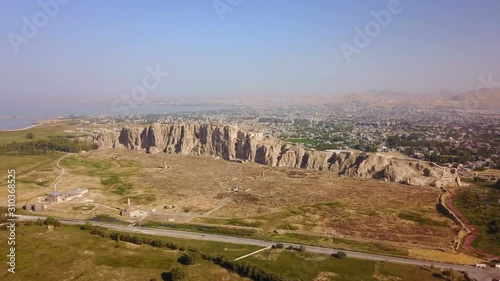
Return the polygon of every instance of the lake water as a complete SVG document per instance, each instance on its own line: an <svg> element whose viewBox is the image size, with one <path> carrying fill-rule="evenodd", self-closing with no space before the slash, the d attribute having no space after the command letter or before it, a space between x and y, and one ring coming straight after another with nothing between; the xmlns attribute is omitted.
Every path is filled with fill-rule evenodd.
<svg viewBox="0 0 500 281"><path fill-rule="evenodd" d="M33 125L36 121L52 119L62 116L68 116L73 115L77 116L86 115L91 115L95 116L104 115L113 115L117 114L111 109L111 104L107 103L91 104L70 103L50 104L32 104L15 102L9 103L0 103L0 130L4 130L24 128ZM157 104L146 104L144 105L139 105L135 108L130 110L130 114L156 114L182 112L193 112L223 109L229 107L222 105L179 105ZM1 118L15 116L17 118Z"/></svg>

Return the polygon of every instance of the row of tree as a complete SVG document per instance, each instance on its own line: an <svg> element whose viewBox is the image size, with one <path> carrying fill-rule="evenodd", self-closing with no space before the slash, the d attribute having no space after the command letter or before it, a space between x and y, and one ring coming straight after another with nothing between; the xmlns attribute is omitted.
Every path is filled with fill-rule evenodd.
<svg viewBox="0 0 500 281"><path fill-rule="evenodd" d="M202 253L203 258L216 264L230 271L238 274L243 277L247 277L253 280L264 281L296 281L299 279L285 277L273 272L271 272L253 264L240 260L236 261L232 260L226 256L218 254L214 255L209 254L203 255Z"/></svg>
<svg viewBox="0 0 500 281"><path fill-rule="evenodd" d="M69 153L74 152L94 150L97 149L97 145L93 143L86 141L81 141L76 139L60 138L53 138L49 139L34 140L23 142L14 142L0 145L0 154L25 154L32 155L43 154L56 151Z"/></svg>

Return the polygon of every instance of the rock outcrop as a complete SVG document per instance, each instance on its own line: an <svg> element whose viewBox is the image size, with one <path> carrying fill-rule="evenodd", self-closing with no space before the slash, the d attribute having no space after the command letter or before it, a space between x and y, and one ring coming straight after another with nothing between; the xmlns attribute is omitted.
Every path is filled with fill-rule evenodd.
<svg viewBox="0 0 500 281"><path fill-rule="evenodd" d="M425 162L409 159L396 159L391 157L365 153L345 152L334 153L330 152L309 150L299 146L283 142L274 138L266 137L259 133L245 132L234 126L206 125L194 124L155 124L142 129L136 128L123 128L120 133L107 130L103 130L94 133L93 140L101 148L121 148L145 151L152 154L162 152L169 153L203 155L218 157L228 160L246 161L259 163L267 166L291 167L333 172L337 174L364 179L374 178L411 185L423 186L428 185L438 187L461 184L457 175L444 167L432 166Z"/></svg>

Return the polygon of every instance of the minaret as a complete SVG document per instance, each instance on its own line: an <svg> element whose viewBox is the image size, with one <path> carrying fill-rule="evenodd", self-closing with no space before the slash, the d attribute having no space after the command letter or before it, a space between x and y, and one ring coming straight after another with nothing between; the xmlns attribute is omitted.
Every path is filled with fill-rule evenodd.
<svg viewBox="0 0 500 281"><path fill-rule="evenodd" d="M165 160L164 162L164 169L168 168L167 167L167 164Z"/></svg>
<svg viewBox="0 0 500 281"><path fill-rule="evenodd" d="M130 206L131 205L130 200L130 198L128 198L128 206Z"/></svg>

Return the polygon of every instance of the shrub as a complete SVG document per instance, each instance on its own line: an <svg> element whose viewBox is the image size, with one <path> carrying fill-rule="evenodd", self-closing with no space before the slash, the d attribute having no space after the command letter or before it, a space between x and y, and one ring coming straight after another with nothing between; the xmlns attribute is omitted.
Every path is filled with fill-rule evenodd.
<svg viewBox="0 0 500 281"><path fill-rule="evenodd" d="M303 245L301 245L298 249L299 252L306 252L306 247Z"/></svg>
<svg viewBox="0 0 500 281"><path fill-rule="evenodd" d="M234 261L225 256L221 255L206 255L205 259L209 260L223 267L230 271L238 274L243 277L248 277L253 280L266 281L285 281L292 280L279 275L273 272L268 271L260 267L253 264L248 263L244 261Z"/></svg>
<svg viewBox="0 0 500 281"><path fill-rule="evenodd" d="M178 262L185 265L192 265L196 264L200 257L201 256L197 253L191 252L189 253L183 254L180 258L179 256Z"/></svg>
<svg viewBox="0 0 500 281"><path fill-rule="evenodd" d="M338 251L335 255L336 258L341 259L345 258L347 255L346 253L342 251Z"/></svg>
<svg viewBox="0 0 500 281"><path fill-rule="evenodd" d="M493 221L488 222L486 226L487 226L487 233L490 234L495 234L500 233L500 221L498 222L495 220L491 220Z"/></svg>
<svg viewBox="0 0 500 281"><path fill-rule="evenodd" d="M188 280L187 275L187 273L180 267L174 267L169 273L169 279L172 281L181 281Z"/></svg>
<svg viewBox="0 0 500 281"><path fill-rule="evenodd" d="M87 222L83 225L79 227L83 230L91 230L93 226L92 227L92 223L88 222Z"/></svg>
<svg viewBox="0 0 500 281"><path fill-rule="evenodd" d="M283 224L277 227L278 229L291 230L298 230L298 228L288 223L287 224Z"/></svg>
<svg viewBox="0 0 500 281"><path fill-rule="evenodd" d="M56 218L51 217L47 217L44 223L44 224L48 226L51 225L49 226L54 226L58 227L61 226L60 222L55 219Z"/></svg>
<svg viewBox="0 0 500 281"><path fill-rule="evenodd" d="M275 245L275 248L279 249L283 249L284 248L284 244L280 243L279 243Z"/></svg>

